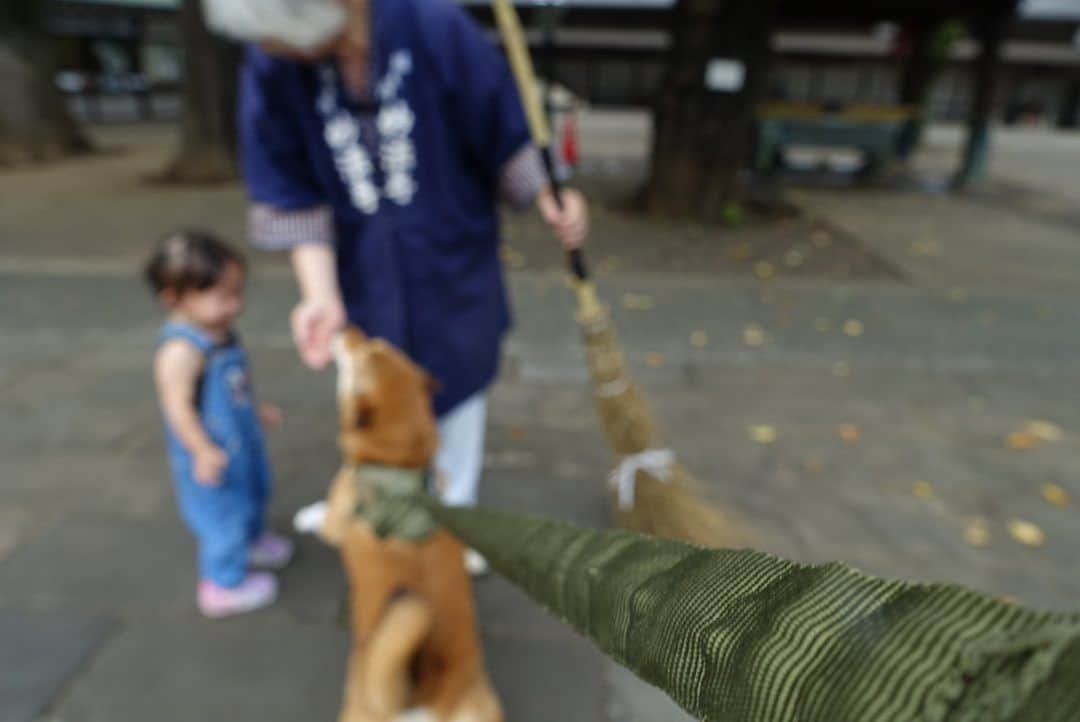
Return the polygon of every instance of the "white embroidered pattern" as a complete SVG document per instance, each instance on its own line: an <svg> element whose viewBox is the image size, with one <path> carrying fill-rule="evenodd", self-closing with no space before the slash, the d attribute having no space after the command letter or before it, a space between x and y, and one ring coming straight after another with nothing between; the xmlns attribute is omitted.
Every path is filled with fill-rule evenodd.
<svg viewBox="0 0 1080 722"><path fill-rule="evenodd" d="M381 196L400 206L407 206L414 198L418 189L415 173L417 162L416 147L411 135L417 120L407 101L399 96L405 76L412 71L412 59L408 50L398 50L391 55L388 70L376 86L376 95L381 102L375 124L378 135L379 167L384 175L384 186L380 191L376 182L376 167L362 139L359 123L352 113L341 107L338 99L335 73L331 67L325 65L320 72L322 87L316 104L325 119L324 138L334 158L335 166L348 189L352 203L365 214L374 214L378 209Z"/></svg>

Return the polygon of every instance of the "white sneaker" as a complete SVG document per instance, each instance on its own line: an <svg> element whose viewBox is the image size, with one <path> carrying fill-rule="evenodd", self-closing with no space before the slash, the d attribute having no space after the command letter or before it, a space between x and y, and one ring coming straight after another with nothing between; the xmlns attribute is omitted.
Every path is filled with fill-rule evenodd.
<svg viewBox="0 0 1080 722"><path fill-rule="evenodd" d="M302 508L295 513L293 520L293 527L298 533L307 534L314 534L319 532L323 527L327 514L327 503L324 501L318 501Z"/></svg>
<svg viewBox="0 0 1080 722"><path fill-rule="evenodd" d="M464 555L465 568L470 575L474 577L484 576L490 572L490 568L486 559L478 552L471 548L466 548Z"/></svg>

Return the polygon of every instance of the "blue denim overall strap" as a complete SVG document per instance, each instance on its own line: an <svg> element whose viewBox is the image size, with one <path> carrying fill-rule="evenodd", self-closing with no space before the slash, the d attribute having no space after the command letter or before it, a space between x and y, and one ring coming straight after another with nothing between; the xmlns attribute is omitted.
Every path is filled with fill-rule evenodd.
<svg viewBox="0 0 1080 722"><path fill-rule="evenodd" d="M177 321L169 321L162 326L158 333L157 342L159 346L171 339L180 338L188 341L198 348L207 357L213 350L217 344L208 334L189 324Z"/></svg>
<svg viewBox="0 0 1080 722"><path fill-rule="evenodd" d="M186 340L198 349L206 360L214 350L216 343L209 335L189 324L175 321L169 321L158 331L157 344L158 348L169 340L178 339ZM196 384L194 401L197 408L201 408L201 396L205 374L201 373ZM170 447L178 442L166 423L166 431Z"/></svg>

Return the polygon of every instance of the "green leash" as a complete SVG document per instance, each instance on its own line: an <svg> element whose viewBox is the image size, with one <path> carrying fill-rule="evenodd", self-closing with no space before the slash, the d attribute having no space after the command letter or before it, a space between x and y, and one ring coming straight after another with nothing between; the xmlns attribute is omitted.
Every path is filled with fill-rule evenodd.
<svg viewBox="0 0 1080 722"><path fill-rule="evenodd" d="M1037 612L951 585L910 583L875 578L837 563L809 567L750 550L713 550L623 531L586 529L521 514L443 507L428 496L416 496L412 501L486 557L492 568L622 664L666 692L690 714L709 722L1080 722L1080 615Z"/></svg>

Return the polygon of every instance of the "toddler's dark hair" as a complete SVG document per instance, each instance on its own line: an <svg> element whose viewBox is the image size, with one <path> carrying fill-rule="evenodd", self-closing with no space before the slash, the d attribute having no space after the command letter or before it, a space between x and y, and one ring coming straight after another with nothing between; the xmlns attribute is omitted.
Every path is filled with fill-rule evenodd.
<svg viewBox="0 0 1080 722"><path fill-rule="evenodd" d="M195 229L186 229L166 235L158 244L144 271L144 276L155 295L167 290L179 296L190 290L204 290L218 284L230 262L237 264L242 268L246 265L243 255L208 231Z"/></svg>

